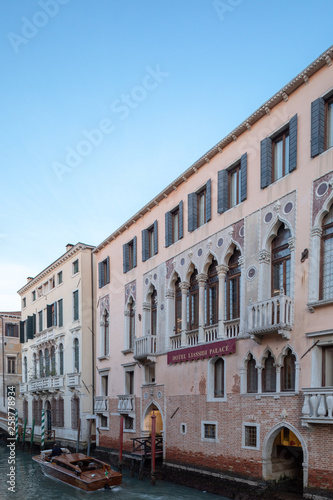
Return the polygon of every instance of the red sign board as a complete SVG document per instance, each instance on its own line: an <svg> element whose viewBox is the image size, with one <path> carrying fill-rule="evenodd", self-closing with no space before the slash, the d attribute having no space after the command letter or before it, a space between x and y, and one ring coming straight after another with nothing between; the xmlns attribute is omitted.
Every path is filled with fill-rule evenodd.
<svg viewBox="0 0 333 500"><path fill-rule="evenodd" d="M231 354L235 352L236 344L235 339L228 339L228 340L206 344L200 345L193 347L168 352L167 364L171 364L208 358L218 356L222 356L226 354Z"/></svg>

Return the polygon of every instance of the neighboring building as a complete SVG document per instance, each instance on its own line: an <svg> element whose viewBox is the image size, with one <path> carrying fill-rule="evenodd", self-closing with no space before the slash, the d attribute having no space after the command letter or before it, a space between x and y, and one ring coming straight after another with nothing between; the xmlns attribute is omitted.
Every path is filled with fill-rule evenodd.
<svg viewBox="0 0 333 500"><path fill-rule="evenodd" d="M74 444L77 439L80 417L81 421L80 443L86 442L88 437L88 426L87 417L90 418L93 412L94 358L93 321L93 265L92 246L79 243L66 246L66 253L41 272L34 278L28 278L28 283L18 291L22 301L22 320L20 326L20 340L22 344L22 383L19 389L23 398L23 419L27 418L29 428L35 418L35 435L40 437L42 409L45 409L45 431L55 431L55 438L64 444Z"/></svg>
<svg viewBox="0 0 333 500"><path fill-rule="evenodd" d="M304 488L333 490L333 333L332 324L333 300L333 51L332 47L315 61L102 243L94 251L98 263L96 330L97 371L95 408L100 446L118 449L119 415L124 417L125 449L132 450L131 438L150 434L152 411L157 417L157 431L163 435L164 463L170 469L183 466L269 481L298 476Z"/></svg>
<svg viewBox="0 0 333 500"><path fill-rule="evenodd" d="M19 336L19 328L21 313L19 312L0 312L0 332L1 338L0 343L0 383L1 391L0 416L4 428L8 427L7 420L8 422L7 388L15 386L16 400L16 408L21 412L21 403L19 397L19 385L21 381L21 346Z"/></svg>

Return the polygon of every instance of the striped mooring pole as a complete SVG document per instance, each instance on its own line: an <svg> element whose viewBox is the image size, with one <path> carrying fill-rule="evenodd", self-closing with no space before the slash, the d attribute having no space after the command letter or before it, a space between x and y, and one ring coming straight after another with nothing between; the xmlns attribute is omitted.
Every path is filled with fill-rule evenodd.
<svg viewBox="0 0 333 500"><path fill-rule="evenodd" d="M42 409L42 413L41 428L41 449L45 448L44 447L44 434L45 418L45 411L46 410Z"/></svg>
<svg viewBox="0 0 333 500"><path fill-rule="evenodd" d="M18 411L19 410L15 409L15 432L16 440L17 442L19 438L18 425Z"/></svg>

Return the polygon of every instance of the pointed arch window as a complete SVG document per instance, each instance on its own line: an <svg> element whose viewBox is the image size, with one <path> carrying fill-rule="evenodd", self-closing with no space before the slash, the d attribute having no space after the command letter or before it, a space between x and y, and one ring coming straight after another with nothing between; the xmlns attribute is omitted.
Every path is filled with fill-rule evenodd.
<svg viewBox="0 0 333 500"><path fill-rule="evenodd" d="M56 363L55 352L55 348L56 347L52 346L51 351L51 375L56 375Z"/></svg>
<svg viewBox="0 0 333 500"><path fill-rule="evenodd" d="M25 355L24 360L24 380L27 384L28 381L28 377L27 364L27 358Z"/></svg>
<svg viewBox="0 0 333 500"><path fill-rule="evenodd" d="M216 325L218 322L218 284L219 286L217 270L217 263L215 259L208 268L207 279L205 286L205 310L206 326Z"/></svg>
<svg viewBox="0 0 333 500"><path fill-rule="evenodd" d="M130 299L129 306L129 349L133 349L134 345L135 333L135 312L134 303L132 299Z"/></svg>
<svg viewBox="0 0 333 500"><path fill-rule="evenodd" d="M45 373L47 377L50 375L50 362L49 351L47 348L45 351Z"/></svg>
<svg viewBox="0 0 333 500"><path fill-rule="evenodd" d="M36 380L37 377L37 358L36 353L33 353L33 375Z"/></svg>
<svg viewBox="0 0 333 500"><path fill-rule="evenodd" d="M279 228L277 235L273 240L271 245L272 257L272 276L271 289L272 296L280 295L282 288L285 295L290 296L290 286L291 264L291 252L289 246L288 241L291 236L290 230L285 228L283 224Z"/></svg>
<svg viewBox="0 0 333 500"><path fill-rule="evenodd" d="M281 368L281 391L295 391L295 368L296 358L293 354L289 347L283 361L283 365Z"/></svg>
<svg viewBox="0 0 333 500"><path fill-rule="evenodd" d="M239 263L239 259L242 255L238 249L235 249L233 255L230 257L228 265L229 269L226 275L225 288L225 294L226 300L225 307L226 311L225 312L226 320L236 319L240 317L240 287L241 269Z"/></svg>
<svg viewBox="0 0 333 500"><path fill-rule="evenodd" d="M150 298L151 314L151 335L156 335L157 331L157 292L155 288L152 293Z"/></svg>
<svg viewBox="0 0 333 500"><path fill-rule="evenodd" d="M276 390L276 371L274 359L269 351L267 358L265 360L264 366L262 370L262 392L275 392Z"/></svg>
<svg viewBox="0 0 333 500"><path fill-rule="evenodd" d="M181 286L180 288L181 281L179 277L178 278L175 283L175 334L177 335L181 333L182 325L182 297Z"/></svg>
<svg viewBox="0 0 333 500"><path fill-rule="evenodd" d="M43 353L40 349L39 354L39 374L40 378L44 377L44 362Z"/></svg>
<svg viewBox="0 0 333 500"><path fill-rule="evenodd" d="M199 319L199 310L198 306L199 300L199 287L197 277L198 273L197 270L194 270L190 278L190 286L187 293L187 330L189 331L198 329Z"/></svg>
<svg viewBox="0 0 333 500"><path fill-rule="evenodd" d="M320 279L320 299L323 300L333 299L333 205L331 205L330 211L324 218L322 224L321 250L321 254Z"/></svg>
<svg viewBox="0 0 333 500"><path fill-rule="evenodd" d="M103 355L108 355L109 353L109 314L107 310L105 310L103 316Z"/></svg>
<svg viewBox="0 0 333 500"><path fill-rule="evenodd" d="M253 356L254 355L250 354L247 364L247 392L250 393L257 393L258 391L258 372L256 366L256 361Z"/></svg>

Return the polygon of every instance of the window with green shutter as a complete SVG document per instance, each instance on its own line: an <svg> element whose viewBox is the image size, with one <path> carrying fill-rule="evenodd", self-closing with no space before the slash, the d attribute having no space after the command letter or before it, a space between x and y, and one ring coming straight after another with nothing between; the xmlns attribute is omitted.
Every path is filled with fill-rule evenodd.
<svg viewBox="0 0 333 500"><path fill-rule="evenodd" d="M73 291L73 320L75 321L79 319L79 292L77 289L74 293Z"/></svg>
<svg viewBox="0 0 333 500"><path fill-rule="evenodd" d="M188 229L190 233L207 222L211 220L211 180L209 179L206 184L197 191L193 193L189 193L188 198Z"/></svg>
<svg viewBox="0 0 333 500"><path fill-rule="evenodd" d="M61 327L63 326L63 299L60 299L58 302L58 326Z"/></svg>

